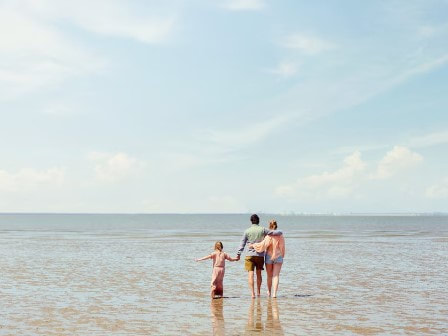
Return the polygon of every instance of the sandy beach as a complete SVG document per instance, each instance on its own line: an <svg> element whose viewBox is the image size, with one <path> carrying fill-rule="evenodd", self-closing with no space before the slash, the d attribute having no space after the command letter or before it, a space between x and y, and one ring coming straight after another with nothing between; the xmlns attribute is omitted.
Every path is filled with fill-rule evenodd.
<svg viewBox="0 0 448 336"><path fill-rule="evenodd" d="M247 219L244 215L220 215L213 221L207 216L74 216L67 215L15 217L0 216L0 298L1 304L0 335L260 335L389 335L394 334L417 335L440 335L448 331L446 268L448 257L448 235L445 217L319 217L279 217L279 225L286 232L287 254L281 276L279 296L276 300L266 297L264 284L261 298L250 299L242 262L227 263L225 282L225 298L211 301L209 295L211 264L207 262L195 263L194 259L211 251L215 239L223 240L225 251L234 254Z"/></svg>

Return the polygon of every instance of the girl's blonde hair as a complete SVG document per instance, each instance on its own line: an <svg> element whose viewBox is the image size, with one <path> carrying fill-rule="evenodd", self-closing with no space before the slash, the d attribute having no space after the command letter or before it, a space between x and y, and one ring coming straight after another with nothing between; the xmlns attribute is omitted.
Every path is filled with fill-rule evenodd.
<svg viewBox="0 0 448 336"><path fill-rule="evenodd" d="M275 220L271 220L269 223L269 229L272 230L276 230L277 228L277 222Z"/></svg>
<svg viewBox="0 0 448 336"><path fill-rule="evenodd" d="M221 241L217 241L215 244L215 250L217 250L222 251L223 249L223 245Z"/></svg>

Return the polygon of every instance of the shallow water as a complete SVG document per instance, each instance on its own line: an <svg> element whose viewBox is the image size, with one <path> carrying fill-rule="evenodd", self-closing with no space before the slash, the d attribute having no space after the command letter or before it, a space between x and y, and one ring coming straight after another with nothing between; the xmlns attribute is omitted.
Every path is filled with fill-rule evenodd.
<svg viewBox="0 0 448 336"><path fill-rule="evenodd" d="M279 296L276 300L263 296L254 300L250 298L243 261L226 264L225 298L211 301L209 297L211 262L194 263L194 259L210 253L214 242L222 239L225 251L234 255L242 232L248 225L248 215L0 215L0 335L300 335L448 335L447 273L448 257L448 217L424 216L389 217L385 216L275 216L285 233L287 253L281 275ZM262 216L262 222L266 223L272 216Z"/></svg>

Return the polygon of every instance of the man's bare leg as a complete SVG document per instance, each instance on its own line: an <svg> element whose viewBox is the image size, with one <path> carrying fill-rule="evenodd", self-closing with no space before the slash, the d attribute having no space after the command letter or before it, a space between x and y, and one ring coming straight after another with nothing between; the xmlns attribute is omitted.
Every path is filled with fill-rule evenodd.
<svg viewBox="0 0 448 336"><path fill-rule="evenodd" d="M252 298L255 298L254 283L254 271L248 271L248 280L249 288L251 292L252 296Z"/></svg>
<svg viewBox="0 0 448 336"><path fill-rule="evenodd" d="M262 281L262 271L261 269L257 269L256 271L257 275L257 296L260 297L260 293Z"/></svg>

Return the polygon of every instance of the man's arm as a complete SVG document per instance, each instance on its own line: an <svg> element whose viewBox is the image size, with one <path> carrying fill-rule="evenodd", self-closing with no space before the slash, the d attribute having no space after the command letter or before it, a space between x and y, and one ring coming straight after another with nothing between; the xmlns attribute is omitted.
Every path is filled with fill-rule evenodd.
<svg viewBox="0 0 448 336"><path fill-rule="evenodd" d="M237 259L239 260L241 253L243 252L248 239L246 233L244 233L240 243L239 247L237 251Z"/></svg>

